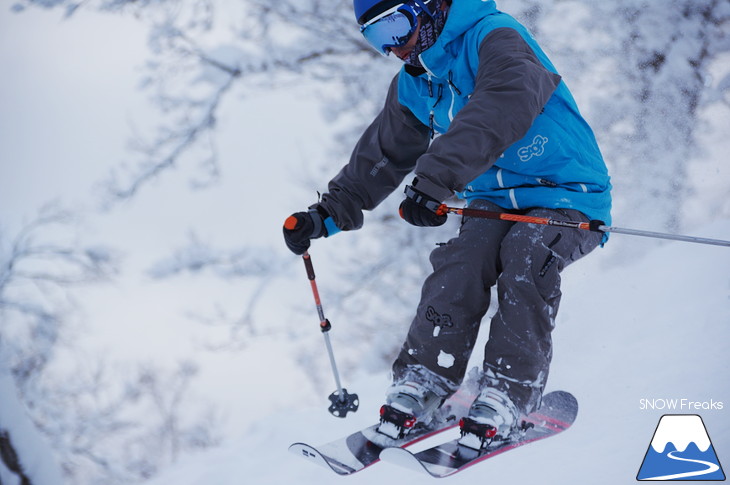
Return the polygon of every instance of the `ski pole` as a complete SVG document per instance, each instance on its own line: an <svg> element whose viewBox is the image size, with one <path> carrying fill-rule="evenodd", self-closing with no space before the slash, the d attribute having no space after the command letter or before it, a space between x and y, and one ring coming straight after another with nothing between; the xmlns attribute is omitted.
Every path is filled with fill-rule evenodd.
<svg viewBox="0 0 730 485"><path fill-rule="evenodd" d="M327 410L336 417L346 417L347 413L357 411L359 404L359 400L357 394L349 394L346 389L342 387L329 335L331 328L331 324L324 314L316 282L315 275L310 255L306 251L302 256L307 274L312 290L320 322L320 328L324 337L325 343L329 357L337 388L329 397L331 404Z"/></svg>
<svg viewBox="0 0 730 485"><path fill-rule="evenodd" d="M730 247L730 241L666 233L655 232L608 226L601 220L593 220L586 222L567 220L559 220L543 217L538 217L491 211L479 209L449 207L443 204L435 211L439 215L455 214L463 216L527 223L565 227L604 233L614 233L681 241L720 246Z"/></svg>

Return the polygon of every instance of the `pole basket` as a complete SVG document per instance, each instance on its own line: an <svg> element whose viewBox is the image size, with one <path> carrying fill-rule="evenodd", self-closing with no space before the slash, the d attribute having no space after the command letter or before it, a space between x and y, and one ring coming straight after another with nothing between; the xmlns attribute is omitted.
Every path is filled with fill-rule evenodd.
<svg viewBox="0 0 730 485"><path fill-rule="evenodd" d="M345 388L341 388L341 393L338 391L333 392L329 397L331 404L328 409L329 412L336 417L345 418L348 412L356 412L359 406L359 399L357 394L349 394Z"/></svg>

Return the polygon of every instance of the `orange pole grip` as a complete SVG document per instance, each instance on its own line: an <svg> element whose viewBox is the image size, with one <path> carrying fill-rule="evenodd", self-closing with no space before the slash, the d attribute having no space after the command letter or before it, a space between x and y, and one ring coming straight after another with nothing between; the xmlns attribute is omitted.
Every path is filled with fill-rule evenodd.
<svg viewBox="0 0 730 485"><path fill-rule="evenodd" d="M287 218L284 223L284 228L288 230L295 230L297 227L298 223L298 219L292 215Z"/></svg>

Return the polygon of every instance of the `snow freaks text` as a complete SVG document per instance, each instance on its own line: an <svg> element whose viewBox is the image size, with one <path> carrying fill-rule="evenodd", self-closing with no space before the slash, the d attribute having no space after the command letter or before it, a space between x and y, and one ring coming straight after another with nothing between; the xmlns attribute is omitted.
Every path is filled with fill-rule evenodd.
<svg viewBox="0 0 730 485"><path fill-rule="evenodd" d="M640 410L665 410L686 412L705 410L722 410L724 406L723 402L710 399L709 401L698 401L682 398L675 398L669 399L663 398L653 399L643 398L639 400L639 406Z"/></svg>

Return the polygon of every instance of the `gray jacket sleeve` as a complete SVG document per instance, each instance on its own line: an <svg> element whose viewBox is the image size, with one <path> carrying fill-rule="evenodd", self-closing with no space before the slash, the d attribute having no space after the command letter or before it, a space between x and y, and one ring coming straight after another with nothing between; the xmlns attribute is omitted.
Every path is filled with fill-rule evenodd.
<svg viewBox="0 0 730 485"><path fill-rule="evenodd" d="M339 229L352 230L360 228L363 223L362 210L372 210L399 186L405 176L413 170L418 159L429 147L429 130L405 107L398 102L398 76L396 75L389 88L384 108L362 135L354 149L348 164L328 183L328 192L323 195L319 205L327 211Z"/></svg>
<svg viewBox="0 0 730 485"><path fill-rule="evenodd" d="M454 118L447 132L433 141L428 152L419 158L416 168L419 190L441 201L452 195L454 191L462 191L466 184L490 168L506 149L524 136L561 81L560 76L547 70L518 32L510 28L499 28L489 33L481 43L479 53L479 61L474 90L470 99Z"/></svg>

